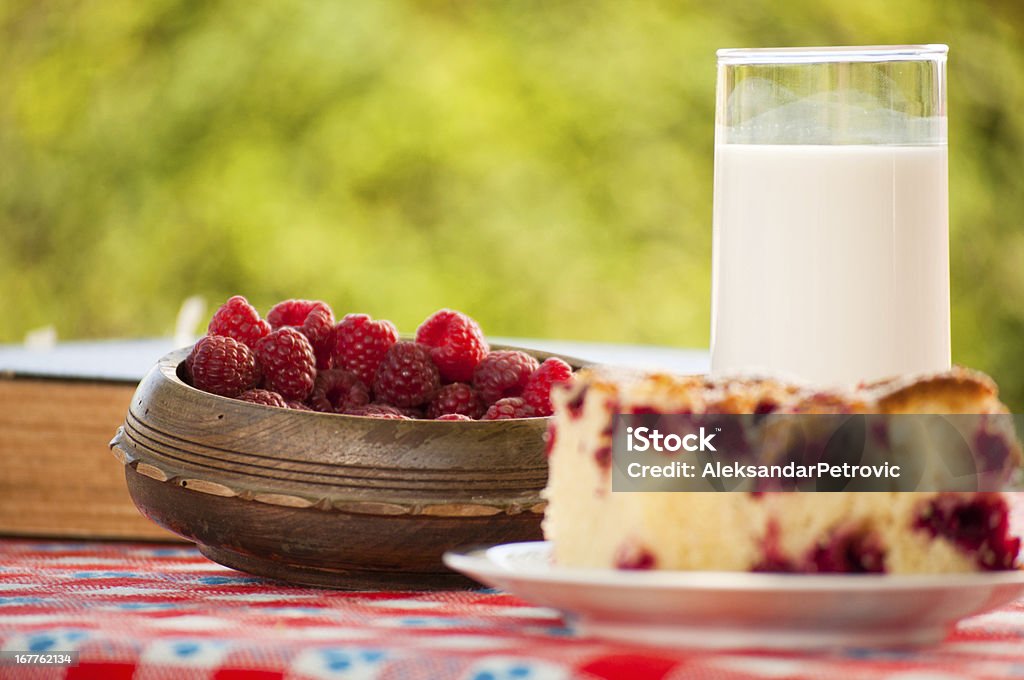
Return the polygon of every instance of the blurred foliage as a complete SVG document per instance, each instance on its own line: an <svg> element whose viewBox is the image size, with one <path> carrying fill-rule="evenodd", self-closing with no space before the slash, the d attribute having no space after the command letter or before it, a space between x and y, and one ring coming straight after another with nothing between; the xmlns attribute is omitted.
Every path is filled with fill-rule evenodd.
<svg viewBox="0 0 1024 680"><path fill-rule="evenodd" d="M951 205L955 359L995 374L1016 409L1024 408L1024 374L1018 351L1024 337L1024 195L1019 178L1024 141L1024 2L927 0L649 1L488 2L389 0L245 3L174 0L8 0L0 5L0 318L0 341L19 341L30 328L54 323L62 338L167 334L182 298L199 292L212 303L241 292L262 309L284 296L328 299L340 314L354 309L393 319L406 331L439 306L452 306L474 314L489 333L704 346L708 339L715 49L728 46L942 42L950 43Z"/></svg>

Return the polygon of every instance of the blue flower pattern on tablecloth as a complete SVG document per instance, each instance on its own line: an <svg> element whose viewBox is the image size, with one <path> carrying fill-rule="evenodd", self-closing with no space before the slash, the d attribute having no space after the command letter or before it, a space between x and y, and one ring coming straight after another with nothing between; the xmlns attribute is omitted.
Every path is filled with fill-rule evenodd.
<svg viewBox="0 0 1024 680"><path fill-rule="evenodd" d="M42 604L46 603L45 599L40 597L22 596L16 596L14 597L0 597L0 607L19 606Z"/></svg>
<svg viewBox="0 0 1024 680"><path fill-rule="evenodd" d="M154 611L180 609L181 605L173 603L137 602L121 602L110 605L105 605L103 609L117 609L131 611Z"/></svg>
<svg viewBox="0 0 1024 680"><path fill-rule="evenodd" d="M231 649L231 645L225 641L209 639L191 638L172 638L154 641L143 650L142 659L148 663L199 668L217 668Z"/></svg>
<svg viewBox="0 0 1024 680"><path fill-rule="evenodd" d="M528 660L516 657L500 656L491 656L477 661L464 675L465 680L566 680L572 676L569 669L562 665L538 660Z"/></svg>
<svg viewBox="0 0 1024 680"><path fill-rule="evenodd" d="M388 627L422 629L432 629L461 628L473 625L474 622L462 618L438 616L407 616L403 617L382 617L373 623L379 627Z"/></svg>
<svg viewBox="0 0 1024 680"><path fill-rule="evenodd" d="M127 571L79 571L71 573L71 577L77 579L94 579L117 578L138 579L147 578L149 574L144 574L139 572Z"/></svg>
<svg viewBox="0 0 1024 680"><path fill-rule="evenodd" d="M5 641L2 647L3 651L18 651L36 653L40 653L64 651L74 651L91 637L87 631L72 629L57 629L43 632L29 633L13 636Z"/></svg>
<svg viewBox="0 0 1024 680"><path fill-rule="evenodd" d="M394 656L378 648L345 647L326 647L307 650L299 654L292 662L291 669L299 674L325 680L374 680L378 677L386 662Z"/></svg>

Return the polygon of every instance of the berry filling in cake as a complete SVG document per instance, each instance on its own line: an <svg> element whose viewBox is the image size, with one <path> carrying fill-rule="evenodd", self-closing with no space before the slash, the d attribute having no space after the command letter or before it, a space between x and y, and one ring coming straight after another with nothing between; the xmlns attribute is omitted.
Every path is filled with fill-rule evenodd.
<svg viewBox="0 0 1024 680"><path fill-rule="evenodd" d="M1012 568L1020 548L1021 539L1010 534L1009 509L1005 498L997 494L978 494L966 497L951 493L943 493L924 502L914 524L914 528L925 532L934 538L940 538L951 542L967 553L974 555L979 568L986 570L1002 570Z"/></svg>

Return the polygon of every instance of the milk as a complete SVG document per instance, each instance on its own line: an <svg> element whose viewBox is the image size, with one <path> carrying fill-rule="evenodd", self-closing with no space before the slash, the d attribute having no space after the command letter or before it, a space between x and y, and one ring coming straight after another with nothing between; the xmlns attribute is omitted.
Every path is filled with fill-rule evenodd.
<svg viewBox="0 0 1024 680"><path fill-rule="evenodd" d="M782 373L820 383L851 383L899 374L946 369L950 366L947 146L906 146L718 144L715 161L712 338L712 372L756 371Z"/></svg>

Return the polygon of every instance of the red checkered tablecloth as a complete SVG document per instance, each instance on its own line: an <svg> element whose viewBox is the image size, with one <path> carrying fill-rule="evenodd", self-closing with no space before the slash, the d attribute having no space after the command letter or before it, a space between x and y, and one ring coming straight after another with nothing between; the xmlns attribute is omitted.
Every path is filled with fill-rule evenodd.
<svg viewBox="0 0 1024 680"><path fill-rule="evenodd" d="M341 592L289 586L240 573L206 560L194 548L131 543L62 543L0 539L0 650L78 651L81 661L74 667L0 665L0 678L83 678L161 680L256 678L538 680L569 678L694 679L783 678L900 678L904 680L1024 677L1024 601L966 622L941 646L915 651L851 650L810 655L781 653L718 653L634 647L583 639L554 611L533 606L509 595L485 590L431 593L411 592Z"/></svg>

